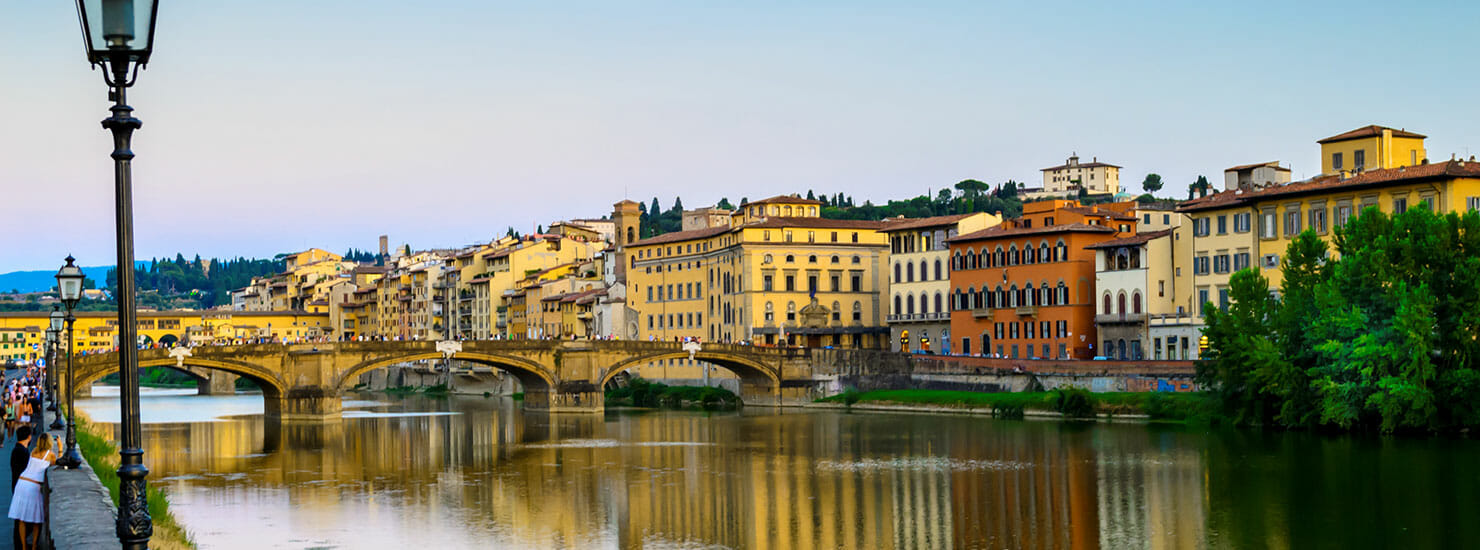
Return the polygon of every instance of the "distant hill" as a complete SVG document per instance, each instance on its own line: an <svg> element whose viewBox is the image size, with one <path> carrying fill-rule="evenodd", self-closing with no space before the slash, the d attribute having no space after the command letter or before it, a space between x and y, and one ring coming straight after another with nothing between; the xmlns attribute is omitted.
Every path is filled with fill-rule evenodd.
<svg viewBox="0 0 1480 550"><path fill-rule="evenodd" d="M55 277L57 270L18 271L0 274L0 293L8 293L13 289L23 292L46 292L56 285ZM97 282L98 286L102 286L107 273L113 266L94 266L82 268L87 278Z"/></svg>

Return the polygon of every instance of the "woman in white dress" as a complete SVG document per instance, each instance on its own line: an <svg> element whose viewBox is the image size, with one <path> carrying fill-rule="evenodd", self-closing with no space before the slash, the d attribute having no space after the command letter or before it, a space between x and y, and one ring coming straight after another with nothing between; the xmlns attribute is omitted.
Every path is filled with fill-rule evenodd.
<svg viewBox="0 0 1480 550"><path fill-rule="evenodd" d="M47 469L55 461L53 437L43 436L38 439L36 447L31 454L27 466L21 475L14 490L8 516L16 521L22 550L33 550L37 547L41 526L45 517L45 505L40 485L45 482Z"/></svg>

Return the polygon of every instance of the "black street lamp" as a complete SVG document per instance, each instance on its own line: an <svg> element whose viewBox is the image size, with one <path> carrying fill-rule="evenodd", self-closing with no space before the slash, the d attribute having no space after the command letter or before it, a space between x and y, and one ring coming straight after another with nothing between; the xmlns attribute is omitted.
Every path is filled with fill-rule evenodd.
<svg viewBox="0 0 1480 550"><path fill-rule="evenodd" d="M54 413L58 412L57 402L58 398L58 348L65 323L65 315L60 311L59 306L55 306L49 318L49 326L46 337L48 346L47 360L49 369L48 377L50 383L51 403L48 410ZM65 425L62 421L62 414L53 414L53 421L47 429L54 430L64 429Z"/></svg>
<svg viewBox="0 0 1480 550"><path fill-rule="evenodd" d="M75 407L73 399L75 392L74 382L75 378L73 358L74 354L74 327L75 321L74 310L81 297L84 275L81 269L74 264L74 258L69 255L66 259L66 263L55 276L60 299L65 307L65 331L67 342L67 360L68 382L66 386L67 400L66 450L57 461L58 465L68 469L80 468L82 458L76 446L75 425Z"/></svg>
<svg viewBox="0 0 1480 550"><path fill-rule="evenodd" d="M101 123L112 132L115 186L117 270L118 342L122 436L118 475L120 479L120 502L116 531L123 549L146 549L152 534L152 522L147 509L146 482L147 468L143 465L139 414L138 361L132 220L131 135L141 124L126 101L126 91L135 81L138 70L148 63L154 41L158 0L76 0L89 63L102 67L112 102L111 115Z"/></svg>

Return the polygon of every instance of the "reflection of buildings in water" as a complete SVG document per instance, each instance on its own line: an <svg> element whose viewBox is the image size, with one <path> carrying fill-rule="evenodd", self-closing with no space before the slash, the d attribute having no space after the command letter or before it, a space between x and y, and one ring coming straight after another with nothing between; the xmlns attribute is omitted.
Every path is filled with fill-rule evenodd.
<svg viewBox="0 0 1480 550"><path fill-rule="evenodd" d="M508 399L454 399L449 402L409 402L405 410L451 408L463 414L444 416L371 416L321 424L267 424L259 417L224 422L146 426L150 468L176 488L196 488L227 511L242 506L287 518L281 528L307 540L328 537L346 548L368 541L382 545L421 540L427 532L448 532L448 545L637 548L669 541L743 548L1179 548L1199 546L1204 536L1200 456L1191 451L1160 451L1150 436L1138 438L1125 429L1101 440L1095 432L1036 422L997 422L979 418L815 413L743 416L666 413L614 417L524 413ZM201 529L232 535L231 526Z"/></svg>

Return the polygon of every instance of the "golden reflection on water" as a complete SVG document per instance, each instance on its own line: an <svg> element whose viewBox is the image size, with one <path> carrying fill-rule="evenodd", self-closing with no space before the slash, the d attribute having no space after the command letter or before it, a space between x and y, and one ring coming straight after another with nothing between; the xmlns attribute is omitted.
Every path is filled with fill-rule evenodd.
<svg viewBox="0 0 1480 550"><path fill-rule="evenodd" d="M440 401L382 396L394 403L372 411L453 411L459 414L351 417L321 424L268 423L259 415L216 421L145 425L146 458L152 482L167 487L175 512L204 548L410 548L429 543L441 548L746 548L750 549L915 548L1198 548L1204 546L1204 470L1199 452L1156 442L1157 435L1141 426L1082 428L1044 422L999 422L972 417L751 410L742 415L675 412L596 415L528 414L506 399L462 398ZM206 417L213 400L245 397L177 397L171 406L198 407Z"/></svg>

